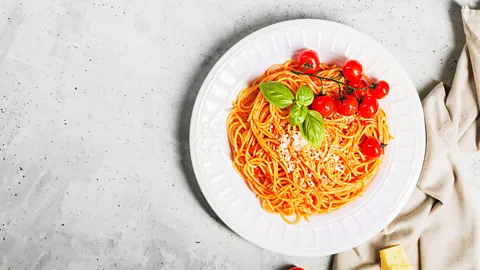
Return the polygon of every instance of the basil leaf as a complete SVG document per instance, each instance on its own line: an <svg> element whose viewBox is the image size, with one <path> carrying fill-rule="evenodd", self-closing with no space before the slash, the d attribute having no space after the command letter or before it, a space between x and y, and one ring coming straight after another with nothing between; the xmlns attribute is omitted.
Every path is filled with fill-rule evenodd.
<svg viewBox="0 0 480 270"><path fill-rule="evenodd" d="M313 92L308 86L302 85L298 90L296 96L296 103L297 103L304 106L308 106L313 103L314 98L314 96Z"/></svg>
<svg viewBox="0 0 480 270"><path fill-rule="evenodd" d="M296 104L292 106L290 112L290 124L295 125L299 125L303 123L308 113L308 109L304 106L303 106Z"/></svg>
<svg viewBox="0 0 480 270"><path fill-rule="evenodd" d="M307 115L304 121L299 127L300 131L302 135L310 144L316 148L319 148L325 136L325 131L324 122L322 116L317 112L309 109Z"/></svg>
<svg viewBox="0 0 480 270"><path fill-rule="evenodd" d="M277 107L282 109L287 107L293 103L294 97L292 93L286 86L281 83L277 82L264 82L259 84L260 90L265 98L272 104Z"/></svg>

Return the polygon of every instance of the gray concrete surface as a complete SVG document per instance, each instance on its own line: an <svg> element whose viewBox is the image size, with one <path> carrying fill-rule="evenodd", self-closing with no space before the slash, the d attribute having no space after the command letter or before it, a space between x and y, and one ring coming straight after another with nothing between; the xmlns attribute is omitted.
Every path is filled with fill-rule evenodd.
<svg viewBox="0 0 480 270"><path fill-rule="evenodd" d="M202 81L217 59L231 46L249 33L275 22L299 18L329 19L349 25L373 37L387 47L406 68L422 97L440 81L451 84L458 55L464 43L460 7L447 0L404 1L396 0L248 1L84 0L1 0L0 5L0 269L279 269L291 263L310 269L328 269L330 258L294 258L271 253L250 244L224 226L208 206L196 183L188 154L188 128L193 103ZM465 158L469 169L471 190L480 198L480 155Z"/></svg>

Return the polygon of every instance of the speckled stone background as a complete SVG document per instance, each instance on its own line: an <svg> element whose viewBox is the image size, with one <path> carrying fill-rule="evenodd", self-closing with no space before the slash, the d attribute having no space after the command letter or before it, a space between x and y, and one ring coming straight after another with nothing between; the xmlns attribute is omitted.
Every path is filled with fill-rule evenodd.
<svg viewBox="0 0 480 270"><path fill-rule="evenodd" d="M328 269L331 258L294 258L271 253L250 244L224 226L211 210L200 192L193 173L188 150L188 129L193 103L202 81L217 59L231 46L249 33L275 22L299 18L316 18L337 21L353 27L375 38L391 51L406 68L422 97L440 81L450 84L454 74L456 59L464 43L460 7L448 0L405 1L401 0L218 1L116 0L1 0L0 5L0 269L281 269L290 264L297 264L309 269ZM480 155L465 158L471 178L471 190L480 197Z"/></svg>

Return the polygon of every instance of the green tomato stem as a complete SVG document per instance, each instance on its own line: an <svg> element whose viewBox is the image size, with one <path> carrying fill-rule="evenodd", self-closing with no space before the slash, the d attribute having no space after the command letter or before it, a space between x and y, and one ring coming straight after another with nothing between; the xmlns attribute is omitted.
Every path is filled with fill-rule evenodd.
<svg viewBox="0 0 480 270"><path fill-rule="evenodd" d="M331 81L344 86L351 89L356 90L364 90L373 89L375 86L375 84L370 85L370 86L359 88L354 87L349 85L345 83L332 78L324 77L311 74L307 74L305 73L292 70L291 71L292 73L298 75L304 75L316 77L319 79L320 79L321 83L322 90L321 91L323 94L323 80Z"/></svg>

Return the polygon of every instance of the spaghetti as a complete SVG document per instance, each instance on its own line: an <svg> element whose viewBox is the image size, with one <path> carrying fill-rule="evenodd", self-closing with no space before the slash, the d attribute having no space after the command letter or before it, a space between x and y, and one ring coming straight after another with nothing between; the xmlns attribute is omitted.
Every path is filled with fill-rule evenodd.
<svg viewBox="0 0 480 270"><path fill-rule="evenodd" d="M302 217L308 221L312 215L326 213L341 207L362 195L365 188L377 173L382 160L366 158L358 148L366 136L377 138L385 145L391 137L387 125L385 112L381 110L372 118L363 118L357 114L350 116L343 116L336 113L324 119L325 127L325 137L320 148L316 149L304 140L297 127L289 124L289 108L279 109L268 102L261 93L258 87L258 83L270 81L280 82L289 88L294 94L301 85L309 86L317 96L322 91L335 98L339 97L339 84L333 81L319 80L318 77L294 74L291 70L298 70L297 63L291 59L283 64L277 64L270 67L248 87L242 90L234 103L227 120L227 130L232 152L233 166L260 201L262 208L268 212L280 215L285 222L292 224L298 223ZM345 82L340 69L320 62L320 70L316 75ZM288 216L295 216L292 221Z"/></svg>

